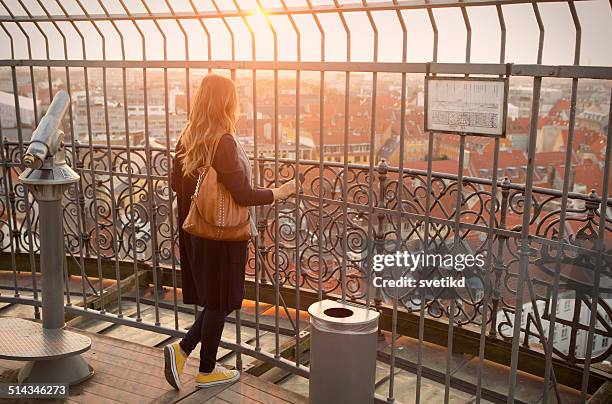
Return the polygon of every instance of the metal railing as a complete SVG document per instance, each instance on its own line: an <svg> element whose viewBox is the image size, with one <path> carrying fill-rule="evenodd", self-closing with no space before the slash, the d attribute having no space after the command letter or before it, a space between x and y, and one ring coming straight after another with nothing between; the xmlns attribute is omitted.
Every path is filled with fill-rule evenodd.
<svg viewBox="0 0 612 404"><path fill-rule="evenodd" d="M431 319L447 324L445 336L449 356L444 377L446 402L451 388L451 355L466 348L457 345L456 334L470 332L477 337L474 354L480 358L474 391L479 401L483 391L484 360L491 358L486 346L507 341L508 401L513 402L521 352L540 353L543 371L536 371L559 397L558 384L565 383L555 372L562 360L579 370L583 402L594 389L592 365L612 355L612 344L593 357L593 338L612 338L611 277L612 201L609 197L612 133L608 120L603 165L602 194L570 192L579 80L612 80L612 67L580 66L581 27L574 1L556 2L569 8L576 34L574 65L566 66L543 65L544 29L538 2L514 0L360 2L340 5L338 1L290 7L280 0L280 8L243 9L237 0L229 10L211 0L211 10L199 10L192 1L182 2L191 10L175 11L172 1L157 2L155 11L143 0L139 10L132 10L121 0L114 7L103 1L74 3L77 13L62 2L0 1L7 15L0 15L0 23L12 56L0 61L0 71L9 75L15 104L15 140L1 134L0 254L13 275L12 296L1 294L0 300L34 305L37 317L40 300L35 273L38 248L37 206L27 190L15 180L29 136L23 126L19 94L24 86L32 92L34 123L40 114L37 96L52 98L58 71L73 101L65 127L67 155L82 181L65 194L64 220L67 267L78 267L82 281L81 303L66 293L68 312L177 336L185 332L179 327L177 289L180 285L174 196L168 185L175 135L172 129L189 109L194 77L203 70L225 71L238 82L249 83L243 96L251 102L249 133L256 184L266 187L303 174L302 192L285 202L257 209L258 235L250 250L248 274L257 308L267 287L275 308L275 352L262 352L260 344L260 315L256 310L254 345L240 341L241 313L236 313L237 340L221 343L237 352L237 367L242 367L241 352L306 377L308 370L300 357L301 325L288 309L305 310L305 301L329 295L389 312L391 339L388 402L395 398L396 339L403 331L403 315L416 314L418 346L416 402L421 400L425 330ZM441 74L533 78L530 129L524 180L517 184L499 176L500 138L493 139L492 178L483 179L464 175L468 135L459 135L458 169L455 174L434 172L432 158L427 158L427 170L414 170L404 158L408 116L400 112L398 136L399 160L396 168L376 158L379 75L391 75L401 80L398 110L407 111L408 74L431 76ZM486 255L484 271L465 273L469 281L465 289L437 291L406 288L399 294L372 287L372 255L404 250L442 253L458 249ZM535 161L542 80L572 80L565 158L566 171L559 190L537 187ZM317 122L318 149L324 150L329 122L326 112L326 85L331 74L342 74L343 104L337 117L343 122L340 162L328 161L322 151L316 159L304 159L302 95L304 75L318 72L318 111L311 111ZM505 7L523 3L531 7L539 32L537 64L506 64ZM352 76L370 74L368 88L369 116L367 164L350 163ZM494 8L500 28L499 59L491 63L471 63L472 29L469 10L473 7ZM439 63L436 11L441 8L460 10L466 34L465 63ZM425 10L433 35L431 63L408 62L406 11ZM402 31L401 63L378 61L379 36L376 13L389 12ZM373 59L367 63L351 61L352 29L346 17L365 13L373 39ZM280 120L280 86L285 74L292 76L294 103L292 143L283 143ZM319 17L330 14L337 16L346 40L345 62L326 61L326 48L331 39ZM134 289L137 312L133 318L122 313L123 283L128 273L153 285L153 299L141 296L138 286ZM320 61L302 61L303 33L298 18L311 17L320 38ZM252 28L254 15L263 20L272 37L273 58L259 61L256 47L259 31ZM296 39L294 60L279 60L279 18L285 18ZM291 321L296 354L293 360L281 358L280 320L284 313ZM215 23L227 31L232 60L216 60L213 56L214 35L209 31ZM197 22L206 41L206 60L189 58L195 29L191 22ZM170 114L171 95L178 70L181 76L185 111ZM250 38L251 60L237 59L238 24ZM162 38L163 59L147 58L150 31ZM271 122L270 145L272 157L262 154L262 131L258 120ZM116 280L116 306L101 298L108 278ZM32 298L23 296L18 274L30 270ZM34 57L32 37L41 35L45 45L43 60ZM155 321L143 321L140 306L146 302L155 306ZM426 135L427 155L431 157L441 134L431 132ZM140 42L141 58L132 60L126 55L134 37ZM174 325L160 322L160 306L174 310ZM183 40L179 45L168 39L168 23L174 23ZM168 47L184 46L184 60L169 60ZM262 93L271 98L270 118L261 117ZM571 318L557 317L560 301L570 302ZM113 34L121 51L118 59L107 57ZM52 59L53 35L61 37L61 57ZM172 288L172 302L166 302L158 295L162 285ZM162 118L149 111L153 97L163 106ZM554 334L568 333L569 347L562 350ZM101 57L88 56L92 42L101 43ZM271 72L271 88L262 88L257 79ZM81 57L71 55L74 35L78 35ZM289 145L294 158L281 158L280 147ZM443 276L443 268L429 267L426 276ZM20 60L16 55L24 42L29 57ZM131 113L130 106L142 105L142 115ZM133 125L142 119L142 129ZM516 328L514 318L523 320Z"/></svg>

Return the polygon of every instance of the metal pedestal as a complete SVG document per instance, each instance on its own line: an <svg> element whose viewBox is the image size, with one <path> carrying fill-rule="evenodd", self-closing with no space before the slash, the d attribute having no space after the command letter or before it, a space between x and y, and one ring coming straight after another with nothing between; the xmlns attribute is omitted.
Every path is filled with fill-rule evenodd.
<svg viewBox="0 0 612 404"><path fill-rule="evenodd" d="M63 267L65 254L64 250L63 213L61 203L63 194L70 185L78 182L80 177L66 162L63 140L64 134L59 128L70 103L69 94L60 90L55 96L46 114L41 120L33 133L27 150L22 159L22 163L26 168L19 177L20 182L33 194L38 204L40 225L40 253L42 317L42 324L15 318L0 318L0 358L30 362L21 369L18 378L19 382L61 383L76 384L93 375L93 370L80 355L91 347L91 341L88 337L64 329L64 276Z"/></svg>
<svg viewBox="0 0 612 404"><path fill-rule="evenodd" d="M93 368L79 355L53 360L42 360L29 362L21 369L18 375L18 383L64 383L70 385L76 385L90 378L94 373Z"/></svg>
<svg viewBox="0 0 612 404"><path fill-rule="evenodd" d="M92 347L90 338L77 333L62 329L45 329L40 323L18 318L0 318L0 358L9 360L30 361L19 371L18 382L38 383L65 383L71 385L79 383L93 375L93 370L80 355Z"/></svg>

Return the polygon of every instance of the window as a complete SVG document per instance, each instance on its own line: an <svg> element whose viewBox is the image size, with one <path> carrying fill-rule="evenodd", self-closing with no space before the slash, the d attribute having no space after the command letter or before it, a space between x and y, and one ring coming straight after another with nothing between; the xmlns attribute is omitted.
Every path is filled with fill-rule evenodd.
<svg viewBox="0 0 612 404"><path fill-rule="evenodd" d="M607 347L609 343L609 337L604 337L602 338L601 347L602 349Z"/></svg>
<svg viewBox="0 0 612 404"><path fill-rule="evenodd" d="M569 327L565 326L563 326L561 332L561 338L562 340L566 340L568 337L569 331Z"/></svg>
<svg viewBox="0 0 612 404"><path fill-rule="evenodd" d="M571 304L570 299L565 299L564 302L564 311L566 311L566 312L570 310L571 306Z"/></svg>

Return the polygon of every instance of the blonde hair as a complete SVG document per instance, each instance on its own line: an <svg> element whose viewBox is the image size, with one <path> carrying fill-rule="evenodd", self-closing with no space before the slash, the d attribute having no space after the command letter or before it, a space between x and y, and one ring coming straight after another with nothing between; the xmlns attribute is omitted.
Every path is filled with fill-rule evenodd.
<svg viewBox="0 0 612 404"><path fill-rule="evenodd" d="M210 153L224 134L235 134L235 126L238 115L238 99L235 85L233 81L223 76L215 74L207 74L202 80L193 100L188 122L182 131L179 140L182 146L182 150L178 155L183 159L182 170L184 176L194 176L199 168L212 163L213 157Z"/></svg>

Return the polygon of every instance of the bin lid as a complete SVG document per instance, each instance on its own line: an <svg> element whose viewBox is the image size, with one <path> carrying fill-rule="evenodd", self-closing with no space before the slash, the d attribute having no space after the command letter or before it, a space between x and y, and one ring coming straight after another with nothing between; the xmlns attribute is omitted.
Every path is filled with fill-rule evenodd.
<svg viewBox="0 0 612 404"><path fill-rule="evenodd" d="M308 310L311 324L320 328L321 326L332 327L338 331L352 331L356 333L368 332L377 329L379 314L377 311L368 309L331 300L322 300L309 306Z"/></svg>

